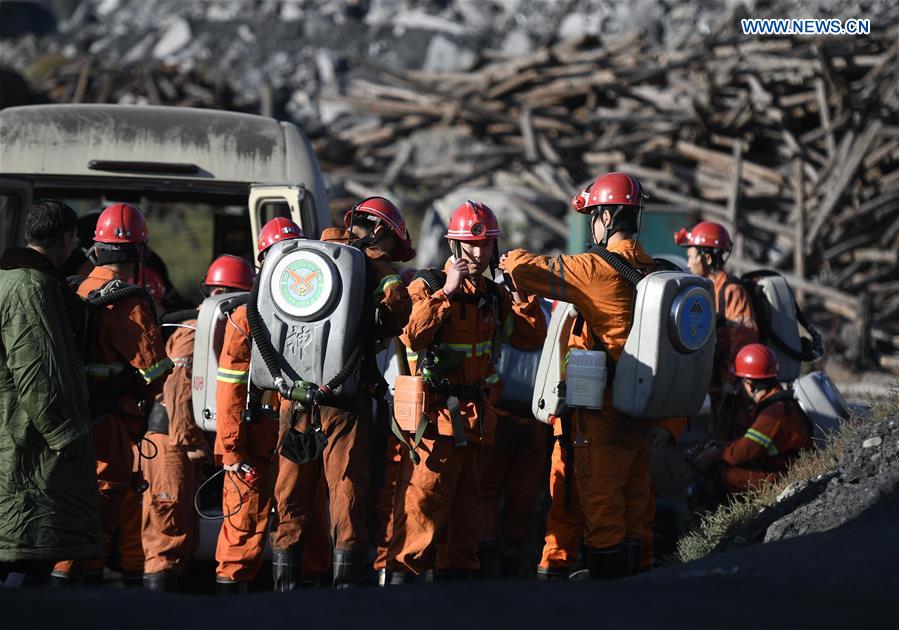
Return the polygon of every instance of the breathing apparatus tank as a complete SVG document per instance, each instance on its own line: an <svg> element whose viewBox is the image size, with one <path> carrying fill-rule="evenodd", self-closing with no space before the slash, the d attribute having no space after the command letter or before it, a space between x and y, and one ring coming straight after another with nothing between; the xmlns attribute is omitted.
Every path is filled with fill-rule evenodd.
<svg viewBox="0 0 899 630"><path fill-rule="evenodd" d="M794 397L811 425L813 439L819 448L824 446L829 436L839 430L841 423L849 419L850 413L847 405L838 389L825 373L818 371L808 374L796 380L793 384Z"/></svg>
<svg viewBox="0 0 899 630"><path fill-rule="evenodd" d="M637 283L632 325L622 353L616 365L613 387L613 407L618 411L637 418L656 418L694 415L701 409L712 374L715 339L715 318L712 283L708 280L691 274L674 271L659 271L648 275Z"/></svg>
<svg viewBox="0 0 899 630"><path fill-rule="evenodd" d="M559 416L563 412L565 404L566 385L562 378L562 365L567 348L563 347L567 342L568 333L578 313L572 304L558 302L549 320L547 335L539 359L533 391L531 411L537 420L546 423L550 423L550 416Z"/></svg>
<svg viewBox="0 0 899 630"><path fill-rule="evenodd" d="M366 276L365 256L361 250L344 244L299 239L278 242L268 251L254 291L258 293L255 306L259 317L259 331L254 329L250 375L251 382L261 389L285 391L283 379L291 387L302 386L323 391L330 382L334 388L326 394L341 397L354 396L358 381L363 328Z"/></svg>
<svg viewBox="0 0 899 630"><path fill-rule="evenodd" d="M823 344L820 334L807 320L796 302L795 297L785 278L771 270L758 270L742 275L741 282L749 291L759 327L760 340L773 350L778 360L779 370L777 379L782 382L790 382L800 377L801 363L817 360L823 353ZM808 331L810 339L803 338L800 334L800 325Z"/></svg>
<svg viewBox="0 0 899 630"><path fill-rule="evenodd" d="M497 367L497 371L503 386L501 396L498 402L498 406L504 409L526 413L530 412L537 374L538 367L542 354L541 350L520 350L510 343L503 343ZM542 298L540 302L542 314L546 321L551 320L550 302Z"/></svg>
<svg viewBox="0 0 899 630"><path fill-rule="evenodd" d="M239 306L247 302L248 292L236 292L223 294L206 298L200 307L197 319L193 358L192 403L195 422L204 431L216 431L216 397L218 364L223 344L226 328L229 324L229 316Z"/></svg>

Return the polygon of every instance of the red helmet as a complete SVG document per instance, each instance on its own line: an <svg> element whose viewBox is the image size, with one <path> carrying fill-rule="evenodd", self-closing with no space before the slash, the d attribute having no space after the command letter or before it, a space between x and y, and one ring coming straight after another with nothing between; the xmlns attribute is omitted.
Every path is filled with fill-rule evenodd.
<svg viewBox="0 0 899 630"><path fill-rule="evenodd" d="M636 178L626 173L620 172L613 172L598 177L582 192L572 199L572 206L580 214L590 214L595 207L608 205L641 207L644 195L642 187Z"/></svg>
<svg viewBox="0 0 899 630"><path fill-rule="evenodd" d="M263 255L271 246L280 241L300 238L304 238L304 234L299 226L291 220L283 217L276 217L265 224L260 232L257 246L258 252L258 259L261 260Z"/></svg>
<svg viewBox="0 0 899 630"><path fill-rule="evenodd" d="M155 300L162 301L166 292L164 279L159 271L151 267L145 267L143 270L143 285L146 290Z"/></svg>
<svg viewBox="0 0 899 630"><path fill-rule="evenodd" d="M344 219L345 225L349 229L354 214L362 214L374 217L379 221L383 221L399 240L400 246L391 257L394 261L402 262L411 260L416 253L412 245L410 236L402 213L396 205L384 197L371 197L364 200L346 212Z"/></svg>
<svg viewBox="0 0 899 630"><path fill-rule="evenodd" d="M481 202L468 201L456 208L450 219L445 239L460 241L476 241L488 239L494 240L501 236L501 231L496 216L490 208Z"/></svg>
<svg viewBox="0 0 899 630"><path fill-rule="evenodd" d="M204 280L205 286L211 286L251 290L254 279L254 270L248 262L237 256L227 254L219 257L210 265Z"/></svg>
<svg viewBox="0 0 899 630"><path fill-rule="evenodd" d="M98 217L93 240L98 243L115 244L121 245L128 244L146 244L149 240L149 230L143 215L139 208L127 203L114 203L104 209Z"/></svg>
<svg viewBox="0 0 899 630"><path fill-rule="evenodd" d="M731 251L733 244L730 236L725 227L717 223L708 221L702 221L693 227L689 232L685 228L674 234L675 244L682 247L689 247L691 246L714 249L720 249L726 251Z"/></svg>
<svg viewBox="0 0 899 630"><path fill-rule="evenodd" d="M737 354L734 360L734 365L731 371L737 377L753 379L768 379L775 378L779 371L779 367L777 357L771 349L762 344L755 343L744 346Z"/></svg>

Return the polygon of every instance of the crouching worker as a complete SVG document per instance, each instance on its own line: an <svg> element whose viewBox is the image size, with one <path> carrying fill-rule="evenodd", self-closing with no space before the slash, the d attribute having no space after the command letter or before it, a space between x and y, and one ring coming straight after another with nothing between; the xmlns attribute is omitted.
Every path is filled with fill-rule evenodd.
<svg viewBox="0 0 899 630"><path fill-rule="evenodd" d="M175 367L165 382L162 401L155 404L150 416L146 439L154 445L156 456L144 463L144 475L149 486L144 498L142 520L143 544L145 559L143 581L145 589L161 591L177 591L179 577L186 567L198 544L199 524L193 500L199 481L203 461L207 456L208 447L203 432L195 422L192 406L192 371L196 320L188 320L178 327L167 341L166 350ZM207 294L213 296L235 291L248 291L253 284L254 272L249 263L235 256L225 255L216 259L208 269L204 282Z"/></svg>
<svg viewBox="0 0 899 630"><path fill-rule="evenodd" d="M469 576L479 569L477 550L481 535L481 483L485 444L493 443L496 425L495 411L483 393L488 378L493 375L501 343L506 340L523 349L539 348L547 331L539 304L533 297L515 302L508 291L482 275L490 268L495 268L498 262L497 245L500 229L495 215L485 204L469 201L457 208L451 218L447 235L453 255L445 266L445 275L433 269L409 284L413 312L400 340L413 352L418 354L417 369L432 400L423 416L423 433L417 433L416 463L410 458L404 458L398 486L393 538L387 558L392 583L400 584L437 567L436 579ZM441 558L437 558L437 545L441 542Z"/></svg>
<svg viewBox="0 0 899 630"><path fill-rule="evenodd" d="M647 255L636 237L643 205L642 187L635 178L625 173L610 173L599 177L588 188L573 199L574 211L590 215L594 247L586 253L567 256L538 256L523 250L512 250L501 262L501 266L520 290L573 304L580 315L574 326L586 331L590 349L604 351L613 369L623 351L633 317L634 288L622 274L626 267L645 273L655 270L656 262ZM585 563L593 578L613 578L635 575L639 570L644 531L649 518L652 423L627 416L612 407L612 387L606 387L603 408L579 408L572 411L570 445L574 467L572 495L577 494L584 519L584 541ZM552 549L545 549L543 569L562 573L569 563L563 554L552 556ZM564 528L569 536L578 532L575 525ZM566 465L565 475L572 474Z"/></svg>
<svg viewBox="0 0 899 630"><path fill-rule="evenodd" d="M791 391L783 389L776 379L778 372L778 362L772 350L761 344L751 344L744 347L736 356L732 370L733 375L738 378L741 396L750 407L752 425L743 436L724 446L712 445L694 457L694 465L702 472L711 471L719 462L721 482L727 492L742 492L762 483L773 480L785 472L802 450L812 448L813 444L808 421L795 402Z"/></svg>

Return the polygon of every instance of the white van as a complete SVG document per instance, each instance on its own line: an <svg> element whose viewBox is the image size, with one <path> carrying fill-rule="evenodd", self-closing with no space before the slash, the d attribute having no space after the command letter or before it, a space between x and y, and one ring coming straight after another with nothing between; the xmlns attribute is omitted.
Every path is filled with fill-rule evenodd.
<svg viewBox="0 0 899 630"><path fill-rule="evenodd" d="M43 105L8 108L0 112L0 250L23 242L25 212L34 198L63 199L81 212L99 210L111 201L129 201L147 210L152 247L165 258L165 243L154 237L154 220L164 219L169 212L185 208L203 214L207 241L194 250L202 268L223 252L252 258L260 224L275 216L291 216L312 239L330 224L324 180L308 139L295 125L260 116L212 110L171 107L116 105Z"/></svg>

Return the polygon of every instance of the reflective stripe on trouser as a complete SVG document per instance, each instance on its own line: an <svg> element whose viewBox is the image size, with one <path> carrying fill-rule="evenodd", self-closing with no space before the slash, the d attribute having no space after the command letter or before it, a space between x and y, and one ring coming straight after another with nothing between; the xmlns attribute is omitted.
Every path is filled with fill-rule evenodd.
<svg viewBox="0 0 899 630"><path fill-rule="evenodd" d="M324 474L327 485L330 508L331 534L336 550L362 550L368 548L368 514L371 470L370 466L371 398L357 391L357 395L343 407L321 407L321 424L328 441L322 456Z"/></svg>
<svg viewBox="0 0 899 630"><path fill-rule="evenodd" d="M201 462L191 461L187 456L187 447L172 446L167 435L150 432L145 437L157 447L157 457L143 462L144 477L150 486L144 495L142 525L146 573L156 573L166 571L180 571L184 569L195 551L199 541L199 519L194 508L194 495L196 491Z"/></svg>
<svg viewBox="0 0 899 630"><path fill-rule="evenodd" d="M545 542L539 566L548 569L571 569L575 567L582 542L585 523L574 481L568 485L572 496L569 497L567 510L565 503L566 484L565 477L572 472L565 469L565 450L557 439L555 439L552 452L549 485L551 504L547 516Z"/></svg>
<svg viewBox="0 0 899 630"><path fill-rule="evenodd" d="M641 539L645 528L646 514L650 490L651 446L651 425L622 415L610 409L599 412L578 411L575 416L573 435L575 471L575 479L585 520L584 545L601 549L618 545L628 538Z"/></svg>
<svg viewBox="0 0 899 630"><path fill-rule="evenodd" d="M222 508L224 514L232 514L240 505L240 510L234 515L224 519L217 542L215 555L217 563L216 576L223 579L240 582L248 582L253 580L262 564L266 530L272 499L272 480L271 459L248 454L249 464L255 468L259 476L253 489L247 487L235 473L226 472L224 482Z"/></svg>
<svg viewBox="0 0 899 630"><path fill-rule="evenodd" d="M92 559L66 560L57 563L54 568L54 573L80 575L87 571L97 571L102 569L110 552L113 536L118 525L124 500L130 486L133 463L133 443L127 433L124 419L116 414L110 414L105 419L90 428L95 452L102 537L102 557Z"/></svg>
<svg viewBox="0 0 899 630"><path fill-rule="evenodd" d="M463 448L457 448L452 437L424 437L419 447L421 461L415 466L408 457L403 459L397 495L404 498L397 503L394 515L394 532L388 555L387 569L420 575L428 569L445 568L478 570L477 548L481 535L480 481L482 473L483 447L471 443ZM441 538L445 540L445 550L438 565L436 555L437 543Z"/></svg>
<svg viewBox="0 0 899 630"><path fill-rule="evenodd" d="M485 460L482 480L483 542L501 540L506 550L518 551L525 542L535 511L537 498L545 472L547 426L527 417L523 421L504 415L498 415L496 437L494 443L485 447ZM500 515L500 503L503 511Z"/></svg>
<svg viewBox="0 0 899 630"><path fill-rule="evenodd" d="M331 568L332 554L329 532L327 488L325 483L321 460L299 465L279 455L278 473L274 490L275 507L278 521L271 534L272 548L286 550L302 543L302 565L300 569L303 579L324 575Z"/></svg>

